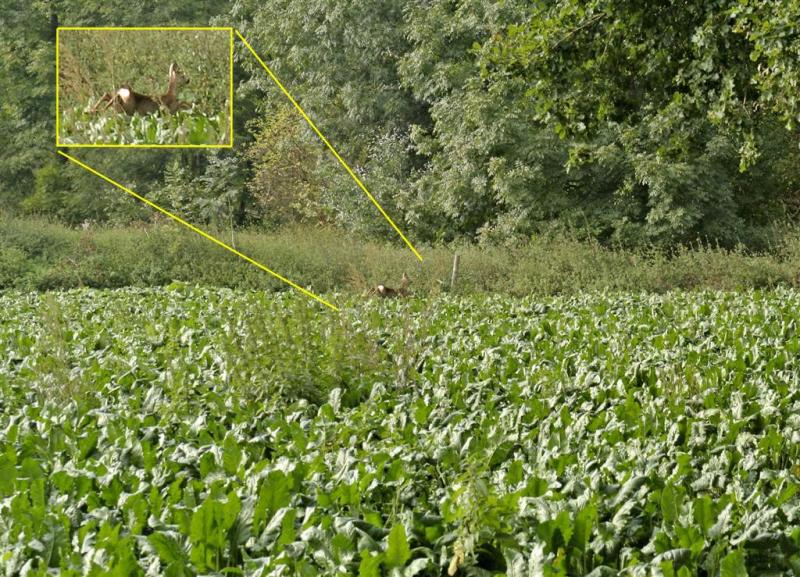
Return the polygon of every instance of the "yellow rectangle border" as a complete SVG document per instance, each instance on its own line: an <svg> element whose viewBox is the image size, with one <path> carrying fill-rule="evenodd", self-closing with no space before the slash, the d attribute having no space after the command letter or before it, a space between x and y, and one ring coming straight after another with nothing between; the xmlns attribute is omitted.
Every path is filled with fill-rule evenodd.
<svg viewBox="0 0 800 577"><path fill-rule="evenodd" d="M61 26L56 29L55 63L56 67L55 92L56 138L56 147L75 148L212 148L232 148L234 144L233 101L234 88L233 81L234 27L95 27ZM60 139L59 81L59 52L60 40L59 33L63 30L130 31L156 30L161 31L228 31L229 37L229 143L214 145L145 144L61 144Z"/></svg>

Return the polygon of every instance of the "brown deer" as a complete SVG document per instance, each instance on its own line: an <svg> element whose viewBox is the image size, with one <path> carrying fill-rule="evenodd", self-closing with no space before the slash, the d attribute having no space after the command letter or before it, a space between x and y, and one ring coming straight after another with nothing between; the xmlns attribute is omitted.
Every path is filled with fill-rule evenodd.
<svg viewBox="0 0 800 577"><path fill-rule="evenodd" d="M189 79L180 69L176 63L170 64L167 93L153 97L133 91L128 83L122 85L112 93L105 93L90 111L95 112L101 109L101 105L105 103L103 110L113 107L117 112L123 112L129 115L137 113L143 115L152 113L164 108L172 114L180 109L185 109L190 107L189 103L178 100L177 93L181 87L189 83Z"/></svg>
<svg viewBox="0 0 800 577"><path fill-rule="evenodd" d="M380 284L370 290L368 294L384 298L391 298L404 297L408 295L408 289L409 279L404 271L401 280L400 285L397 289Z"/></svg>

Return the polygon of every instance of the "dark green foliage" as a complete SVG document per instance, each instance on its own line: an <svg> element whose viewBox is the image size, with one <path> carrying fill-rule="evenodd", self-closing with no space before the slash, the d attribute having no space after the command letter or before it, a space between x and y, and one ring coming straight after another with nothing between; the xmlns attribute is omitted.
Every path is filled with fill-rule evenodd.
<svg viewBox="0 0 800 577"><path fill-rule="evenodd" d="M340 3L335 10L311 0L243 8L239 15L253 19L251 34L302 102L363 173L376 194L394 210L418 239L447 240L462 236L500 242L556 228L580 229L590 238L633 246L673 246L700 238L727 246L764 247L770 224L785 218L798 188L774 176L777 167L797 163L797 140L776 119L792 114L794 103L784 92L792 69L766 73L781 87L783 100L771 97L761 63L768 42L773 63L785 63L789 53L771 35L795 39L789 17L782 15L777 32L756 32L773 9L800 15L795 4L700 3L687 8L684 3L594 2L567 1L532 5L528 2L405 2L401 13L383 4ZM359 192L327 177L324 164L316 169L339 220L352 225L371 215L369 204L344 200L344 192L358 196ZM394 160L390 165L369 154L371 133ZM370 74L345 56L358 49L369 54ZM282 96L266 93L268 102L279 102ZM296 31L279 35L277 26ZM386 93L393 82L400 90ZM319 24L309 35L309 22Z"/></svg>
<svg viewBox="0 0 800 577"><path fill-rule="evenodd" d="M60 191L36 189L36 171L53 161L41 144L53 138L53 24L233 24L248 38L405 232L417 243L463 240L505 245L561 230L608 245L672 250L697 240L727 247L769 248L773 227L795 220L799 210L798 71L800 7L795 0L738 0L652 3L639 0L562 0L542 3L514 0L296 1L190 3L178 6L145 2L12 3L3 15L0 132L0 177L3 209L27 209L79 223L83 218L111 222L141 219L140 209L120 209L119 193L85 175L65 174ZM244 191L218 203L237 206L234 224L274 226L294 221L332 224L378 238L394 238L394 232L312 133L290 119L285 98L245 49L235 54L237 151L229 161ZM141 191L158 193L171 159L166 153L146 163L136 154L116 155L108 173ZM180 155L184 182L207 187L202 196L229 194L228 180L216 186L205 159ZM76 196L69 209L58 196L64 193ZM103 156L86 153L87 162Z"/></svg>
<svg viewBox="0 0 800 577"><path fill-rule="evenodd" d="M318 172L318 165L324 161L325 151L310 138L310 130L293 107L284 106L277 109L268 119L255 123L259 125L254 140L247 150L246 156L252 167L252 175L246 186L263 214L262 221L265 226L271 227L293 223L317 223L325 221L327 211L321 197L324 187L324 183Z"/></svg>
<svg viewBox="0 0 800 577"><path fill-rule="evenodd" d="M243 185L243 176L235 157L222 152L215 152L204 157L207 164L199 176L194 176L198 169L191 167L191 157L184 159L180 156L174 156L171 163L165 169L163 186L146 196L163 208L196 225L211 225L217 228L231 228L244 224L248 219L247 209L250 196Z"/></svg>
<svg viewBox="0 0 800 577"><path fill-rule="evenodd" d="M0 24L0 92L3 96L0 106L0 207L15 207L20 200L34 193L34 172L53 159L52 146L55 141L54 47L55 31L51 24L51 15L46 3L23 0L10 0L4 3Z"/></svg>
<svg viewBox="0 0 800 577"><path fill-rule="evenodd" d="M342 299L341 313L325 311L304 296L196 288L177 283L161 289L81 290L46 295L15 292L0 293L0 482L0 554L5 572L31 574L193 575L198 574L416 576L638 575L691 576L797 575L800 564L800 468L798 371L800 296L796 290L646 294L600 294L557 297L454 296L379 302Z"/></svg>

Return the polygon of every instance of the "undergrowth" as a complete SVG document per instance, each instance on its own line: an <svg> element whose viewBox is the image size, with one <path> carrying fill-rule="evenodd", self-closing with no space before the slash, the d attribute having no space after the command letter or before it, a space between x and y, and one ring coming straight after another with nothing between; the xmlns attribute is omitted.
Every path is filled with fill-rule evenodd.
<svg viewBox="0 0 800 577"><path fill-rule="evenodd" d="M674 289L709 289L732 290L794 284L800 265L800 239L790 236L772 254L755 254L700 245L667 253L654 250L613 250L594 243L581 242L565 236L531 239L526 245L512 248L468 245L439 247L418 246L424 259L421 263L403 246L367 240L337 230L293 227L274 232L220 231L218 237L282 275L316 292L339 291L362 293L378 283L396 285L404 271L410 276L413 293L431 295L443 292L523 294L562 294L588 290L617 290L663 292ZM0 287L47 290L86 287L161 286L175 281L236 288L282 290L289 287L219 247L175 225L166 224L135 227L76 230L41 220L0 217ZM453 254L462 256L457 285L450 287Z"/></svg>

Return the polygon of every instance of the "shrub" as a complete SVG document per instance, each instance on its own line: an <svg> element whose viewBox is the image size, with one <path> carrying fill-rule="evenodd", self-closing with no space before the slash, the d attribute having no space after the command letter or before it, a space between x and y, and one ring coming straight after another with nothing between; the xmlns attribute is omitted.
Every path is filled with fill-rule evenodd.
<svg viewBox="0 0 800 577"><path fill-rule="evenodd" d="M433 247L418 246L425 259L420 264L405 246L370 241L337 229L297 226L270 232L223 230L211 233L276 272L315 292L342 291L359 294L378 283L396 284L404 271L409 274L414 293L432 295L449 290L453 253L461 254L461 267L455 293L566 294L590 290L663 291L671 290L768 288L793 282L800 263L800 242L792 234L771 254L751 254L740 248L727 250L703 245L673 251L611 249L562 234L536 238L515 247L460 245ZM75 230L36 219L0 218L0 288L25 287L52 289L85 286L101 288L166 285L174 281L246 289L288 290L287 285L204 239L172 223L134 227Z"/></svg>

